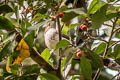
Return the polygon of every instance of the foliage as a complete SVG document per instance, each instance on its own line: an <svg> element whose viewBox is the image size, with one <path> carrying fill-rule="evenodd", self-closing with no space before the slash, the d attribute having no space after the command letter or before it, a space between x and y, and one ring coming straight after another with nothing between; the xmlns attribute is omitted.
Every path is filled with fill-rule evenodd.
<svg viewBox="0 0 120 80"><path fill-rule="evenodd" d="M69 80L100 80L113 80L120 75L112 76L108 73L110 72L106 72L106 69L110 69L115 71L119 71L120 61L120 8L118 5L120 2L119 0L91 0L91 2L88 0L2 0L0 3L0 80L37 80L38 77L42 80L64 80L62 79ZM59 41L56 45L56 50L60 52L60 60L56 59L56 55L52 54L53 51L48 49L44 43L44 33L46 25L52 24L50 23L55 22L58 29L59 35ZM37 63L30 65L32 63L23 63L29 57ZM61 34L67 36L69 40L61 40ZM80 29L80 25L84 25L83 24L87 26L87 29L84 30ZM60 12L64 13L62 17L58 16ZM61 56L61 54L67 54L68 51L69 55ZM69 52L69 49L73 50L75 52ZM81 56L75 56L78 52ZM55 63L59 60L59 65ZM57 65L58 69L55 69Z"/></svg>

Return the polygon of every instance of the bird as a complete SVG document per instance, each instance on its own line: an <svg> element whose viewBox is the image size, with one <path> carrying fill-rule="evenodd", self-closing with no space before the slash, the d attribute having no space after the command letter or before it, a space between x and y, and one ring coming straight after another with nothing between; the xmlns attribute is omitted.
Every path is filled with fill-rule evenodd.
<svg viewBox="0 0 120 80"><path fill-rule="evenodd" d="M59 50L56 50L56 45L59 41L59 34L57 29L56 28L56 22L54 21L50 21L52 22L48 22L50 23L45 27L44 38L46 46L50 49L50 52L51 50L54 54L55 56L56 54L57 62L58 64L59 57L60 59ZM62 56L60 57L66 57L66 63L68 63L71 58L73 54L76 50L76 49L73 45L70 45L64 48L62 48L62 53L61 51ZM62 40L66 40L70 42L72 44L72 42L71 42L69 37L65 35L62 34Z"/></svg>
<svg viewBox="0 0 120 80"><path fill-rule="evenodd" d="M45 29L44 36L46 46L52 51L54 51L56 47L56 45L59 41L59 37L58 32L56 29L56 23L54 22L50 22L46 27ZM59 55L58 51L55 51L55 53L58 57Z"/></svg>

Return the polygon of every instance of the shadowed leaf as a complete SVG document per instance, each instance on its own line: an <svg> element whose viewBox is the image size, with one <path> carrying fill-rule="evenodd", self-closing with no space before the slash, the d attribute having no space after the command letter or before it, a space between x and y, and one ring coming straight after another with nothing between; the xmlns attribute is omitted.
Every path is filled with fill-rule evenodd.
<svg viewBox="0 0 120 80"><path fill-rule="evenodd" d="M80 67L81 65L81 70L82 74L86 80L91 80L92 72L92 68L90 62L84 57L86 56L82 56L81 58Z"/></svg>
<svg viewBox="0 0 120 80"><path fill-rule="evenodd" d="M106 15L105 17L108 5L107 4L103 6L98 10L97 11L92 17L92 27L95 29L99 29L97 28L101 27L102 23L105 21Z"/></svg>
<svg viewBox="0 0 120 80"><path fill-rule="evenodd" d="M48 73L42 73L44 74L39 74L48 80L60 80L58 77L52 74Z"/></svg>
<svg viewBox="0 0 120 80"><path fill-rule="evenodd" d="M13 23L3 16L0 16L0 29L11 30L13 30L15 26L14 27Z"/></svg>
<svg viewBox="0 0 120 80"><path fill-rule="evenodd" d="M10 6L6 5L2 5L1 7L0 5L0 15L2 13L6 13L13 12L13 10Z"/></svg>

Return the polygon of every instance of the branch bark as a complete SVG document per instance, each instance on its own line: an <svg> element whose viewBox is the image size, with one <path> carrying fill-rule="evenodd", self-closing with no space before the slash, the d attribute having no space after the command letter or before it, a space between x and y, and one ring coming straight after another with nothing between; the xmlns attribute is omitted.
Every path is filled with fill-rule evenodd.
<svg viewBox="0 0 120 80"><path fill-rule="evenodd" d="M37 63L45 70L48 72L53 73L55 73L56 70L47 62L41 57L39 53L32 48L32 50L30 52L30 57Z"/></svg>
<svg viewBox="0 0 120 80"><path fill-rule="evenodd" d="M61 25L60 24L59 16L57 16L58 32L59 33L59 41L61 41L62 40ZM59 65L58 65L58 69L57 69L58 75L61 75L61 51L62 49L61 48L59 49L59 56L60 56L60 59L59 59ZM60 77L60 76L59 76Z"/></svg>

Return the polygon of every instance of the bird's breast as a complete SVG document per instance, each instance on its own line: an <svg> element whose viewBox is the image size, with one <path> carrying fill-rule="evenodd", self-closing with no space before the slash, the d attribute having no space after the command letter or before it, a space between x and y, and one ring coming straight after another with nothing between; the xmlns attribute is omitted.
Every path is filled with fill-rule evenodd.
<svg viewBox="0 0 120 80"><path fill-rule="evenodd" d="M53 29L49 29L45 34L45 42L46 46L50 49L55 49L56 45L59 40L57 39L59 39L58 32L57 33L56 29L52 28Z"/></svg>

